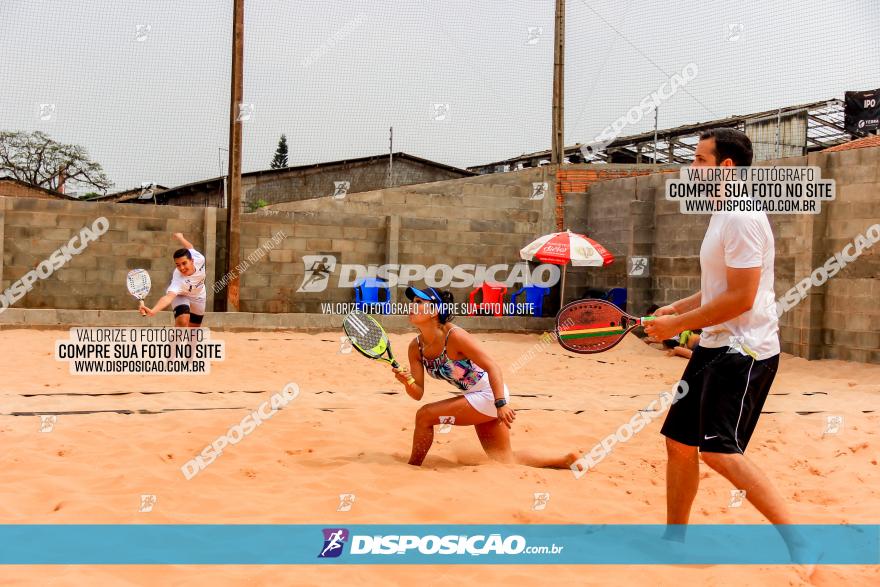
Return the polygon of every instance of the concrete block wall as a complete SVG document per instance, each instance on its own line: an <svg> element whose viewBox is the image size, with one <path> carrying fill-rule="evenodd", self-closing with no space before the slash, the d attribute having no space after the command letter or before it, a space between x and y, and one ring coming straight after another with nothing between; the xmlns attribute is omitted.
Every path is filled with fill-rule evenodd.
<svg viewBox="0 0 880 587"><path fill-rule="evenodd" d="M335 256L339 264L383 265L386 261L387 221L386 217L337 214L329 212L286 212L275 215L245 215L242 220L241 241L242 259L246 259L262 246L266 252L245 270L241 277L241 311L263 313L321 312L321 302L349 302L354 300L352 288L336 288L338 272L331 277L327 289L320 293L296 292L303 283L305 268L302 260L305 255L328 254Z"/></svg>
<svg viewBox="0 0 880 587"><path fill-rule="evenodd" d="M667 202L664 197L665 175L659 175L611 180L591 185L587 194L570 193L565 195L565 219L569 228L595 238L616 256L616 261L625 269L628 255L648 255L650 278L638 278L621 273L621 268L570 271L567 298L577 297L584 288L628 287L628 312L639 314L651 303L665 305L699 290L699 249L710 216L679 214L677 203ZM835 179L837 200L823 205L821 215L769 215L776 245L775 284L777 299L869 227L880 222L880 148L865 148L838 152L817 153L774 161L762 161L760 165L808 165L821 167L822 178ZM880 245L869 249L821 287L813 287L803 301L780 317L780 338L782 351L810 359L828 358L880 363L880 310L875 301L880 298ZM619 233L627 217L630 235Z"/></svg>
<svg viewBox="0 0 880 587"><path fill-rule="evenodd" d="M519 261L519 250L531 240L556 229L557 170L550 166L352 194L342 200L323 198L282 204L242 218L242 260L281 231L283 238L241 275L242 312L320 312L320 302L353 300L352 289L332 286L319 294L297 293L304 276L303 255L332 253L341 264L512 264ZM137 306L125 289L125 273L140 266L152 272L155 300L169 280L173 266L171 254L177 246L170 233L180 231L208 255L211 282L224 276L226 216L224 209L0 198L0 289L4 290L100 216L109 218L110 230L48 279L39 281L15 308L99 309L128 310ZM651 174L593 183L586 193L564 193L565 227L595 238L617 257L611 267L568 270L566 299L580 297L586 288L628 287L628 311L641 314L650 303L666 304L699 289L699 248L709 216L679 214L677 204L664 201L665 175ZM776 292L778 297L870 226L880 222L880 148L867 148L767 162L761 164L816 165L837 182L837 201L825 204L822 215L771 215L776 243ZM804 357L880 362L880 308L880 246L866 252L780 319L782 350ZM649 277L627 275L629 256L649 257ZM530 200L533 182L547 182L549 198ZM208 305L222 311L222 290ZM455 292L458 302L467 300L467 288Z"/></svg>
<svg viewBox="0 0 880 587"><path fill-rule="evenodd" d="M880 242L865 252L824 285L824 310L812 319L811 326L821 337L815 354L821 357L865 362L880 363L880 307L876 304L880 297ZM864 234L869 227L880 222L880 147L810 155L810 165L821 165L824 176L835 178L837 187L837 200L827 207L824 231L825 243L824 252L820 257L821 262L842 249L859 234Z"/></svg>
<svg viewBox="0 0 880 587"><path fill-rule="evenodd" d="M137 308L137 303L126 290L125 276L133 268L145 268L151 273L154 291L160 291L168 283L174 266L172 254L180 245L170 236L174 232L183 232L198 249L205 245L205 210L150 206L138 207L116 204L12 198L0 198L0 215L2 219L0 290L4 290L49 257L83 228L102 216L109 220L109 230L49 277L35 282L32 290L13 305L20 308L99 309L119 310Z"/></svg>
<svg viewBox="0 0 880 587"><path fill-rule="evenodd" d="M336 165L323 165L308 169L296 168L288 172L271 171L265 175L251 174L243 178L243 193L242 204L246 210L248 205L262 199L269 204L273 204L332 196L335 189L335 181L349 181L351 193L368 191L389 185L388 157L378 157L370 160ZM393 160L391 181L390 185L398 186L402 185L440 181L463 177L462 173L398 156Z"/></svg>
<svg viewBox="0 0 880 587"><path fill-rule="evenodd" d="M665 200L665 184L668 179L675 178L678 174L665 174L657 177L655 189L652 193L655 203L654 256L649 261L651 288L648 302L662 306L696 293L700 286L700 275L699 254L701 243L710 219L709 215L687 215L679 212L679 203Z"/></svg>
<svg viewBox="0 0 880 587"><path fill-rule="evenodd" d="M699 287L699 259L691 254L694 239L701 239L706 224L698 217L684 219L678 218L677 205L663 201L665 181L675 169L664 173L630 177L592 184L587 193L566 194L565 216L570 230L583 234L597 241L616 257L612 264L601 268L569 268L566 295L567 300L583 297L587 290L607 290L616 287L625 287L628 291L627 311L641 313L652 303L658 303L691 287ZM628 276L629 259L632 255L649 257L648 273L643 277ZM673 273L679 279L672 279Z"/></svg>
<svg viewBox="0 0 880 587"><path fill-rule="evenodd" d="M555 189L553 174L546 167L507 174L458 179L355 194L341 201L330 198L283 204L294 211L268 210L242 216L241 257L243 261L278 234L284 236L264 254L257 255L241 275L241 310L247 312L319 312L321 302L353 302L353 289L336 287L339 274L332 276L328 289L320 294L297 291L304 279L303 255L333 254L338 262L364 265L401 264L513 264L519 262L519 250L531 240L552 230L553 197L530 201L533 181L548 181L548 195ZM222 209L78 202L61 202L3 198L3 269L0 277L4 289L46 258L77 231L103 214L110 220L110 231L49 279L37 283L32 292L14 304L17 308L129 309L133 302L125 288L125 273L136 266L149 270L154 282L149 304L160 296L173 270L172 252L178 247L170 233L180 230L209 258L209 307L219 312L225 309L223 289L215 296L212 284L229 273L224 265L226 252L226 211ZM466 301L470 288L455 291L457 301Z"/></svg>
<svg viewBox="0 0 880 587"><path fill-rule="evenodd" d="M585 193L593 184L614 179L647 175L653 174L663 170L678 169L677 165L618 164L605 164L601 165L585 164L566 165L557 172L556 207L556 225L558 232L570 227L565 212L567 199L566 194Z"/></svg>
<svg viewBox="0 0 880 587"><path fill-rule="evenodd" d="M555 175L551 168L543 167L501 174L494 174L352 194L341 200L326 198L273 205L267 214L285 212L322 214L340 219L374 218L382 218L386 226L393 221L400 229L385 234L384 239L396 243L397 247L381 247L364 252L385 255L384 260L375 262L424 265L445 264L452 266L463 264L475 265L512 264L521 262L519 250L534 239L553 230ZM530 200L534 182L548 182L547 196L541 200ZM451 288L457 302L467 302L471 288ZM378 238L378 233L366 237Z"/></svg>

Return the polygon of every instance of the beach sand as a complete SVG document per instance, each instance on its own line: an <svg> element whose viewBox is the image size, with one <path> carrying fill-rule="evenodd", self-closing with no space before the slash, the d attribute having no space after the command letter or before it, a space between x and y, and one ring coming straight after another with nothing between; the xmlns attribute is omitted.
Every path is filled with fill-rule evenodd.
<svg viewBox="0 0 880 587"><path fill-rule="evenodd" d="M568 470L547 470L491 463L483 453L472 427L455 427L447 434L435 434L435 443L422 468L407 466L414 414L420 404L407 397L386 364L340 352L339 333L216 332L213 337L225 341L228 358L202 376L74 376L54 356L54 340L68 337L65 331L0 330L3 414L0 418L0 522L40 524L101 523L308 523L334 525L378 523L601 523L657 524L665 522L665 451L658 418L578 481ZM809 361L785 355L748 454L765 469L784 494L802 523L880 523L880 366L834 361ZM424 566L156 566L20 566L0 568L1 584L196 585L458 584L527 585L547 583L589 585L804 585L805 570L794 566ZM541 344L537 335L477 334L500 364L508 367L532 349L536 355L518 370L504 369L517 417L512 436L514 447L552 454L588 450L677 381L686 363L630 337L610 352L586 356L571 355L555 344ZM290 381L300 386L299 397L189 481L181 474L181 465ZM702 464L700 488L691 523L765 523L752 506L728 507L731 486ZM824 567L831 584L880 585L878 567ZM425 401L448 398L451 386L429 379ZM14 414L61 412L51 432L40 432L39 416ZM841 431L826 435L828 415L844 416ZM411 335L391 335L392 345L402 357ZM350 512L336 511L342 493L357 495ZM138 512L142 493L157 497L153 512ZM535 492L551 493L545 510L532 510Z"/></svg>

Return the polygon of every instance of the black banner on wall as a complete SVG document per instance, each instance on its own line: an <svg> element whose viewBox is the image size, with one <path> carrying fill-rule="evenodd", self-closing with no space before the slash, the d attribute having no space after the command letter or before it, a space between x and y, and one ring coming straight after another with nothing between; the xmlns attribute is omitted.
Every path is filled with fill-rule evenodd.
<svg viewBox="0 0 880 587"><path fill-rule="evenodd" d="M860 135L876 132L880 127L880 89L855 92L846 92L844 113L845 117L845 130L850 133Z"/></svg>

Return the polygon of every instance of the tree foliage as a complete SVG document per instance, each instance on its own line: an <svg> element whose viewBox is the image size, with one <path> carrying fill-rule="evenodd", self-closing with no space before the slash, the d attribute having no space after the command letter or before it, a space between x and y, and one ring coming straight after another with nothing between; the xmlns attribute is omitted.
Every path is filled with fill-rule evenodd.
<svg viewBox="0 0 880 587"><path fill-rule="evenodd" d="M288 164L288 148L286 136L282 134L279 141L275 154L270 164L271 169L287 168Z"/></svg>
<svg viewBox="0 0 880 587"><path fill-rule="evenodd" d="M114 185L104 172L100 164L90 158L85 148L79 145L58 143L42 132L2 131L0 135L0 175L12 177L33 185L52 190L59 190L59 179L93 187L104 192Z"/></svg>

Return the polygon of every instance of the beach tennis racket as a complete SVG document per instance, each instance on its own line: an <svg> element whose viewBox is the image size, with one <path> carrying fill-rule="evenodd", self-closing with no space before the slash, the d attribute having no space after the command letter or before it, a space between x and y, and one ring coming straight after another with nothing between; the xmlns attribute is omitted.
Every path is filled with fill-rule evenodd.
<svg viewBox="0 0 880 587"><path fill-rule="evenodd" d="M127 275L126 282L129 293L139 300L140 307L144 307L144 300L149 293L151 288L151 282L150 277L147 271L143 269L133 269Z"/></svg>
<svg viewBox="0 0 880 587"><path fill-rule="evenodd" d="M355 310L348 314L343 321L343 328L354 349L364 356L374 360L380 360L388 363L395 368L399 368L399 364L394 358L388 336L381 324L368 314ZM408 382L411 386L416 381L410 376Z"/></svg>
<svg viewBox="0 0 880 587"><path fill-rule="evenodd" d="M628 314L615 305L607 301L594 299L574 301L564 306L557 315L556 322L557 340L564 349L577 353L586 354L603 352L613 348L633 329L643 325L655 317L635 317Z"/></svg>

